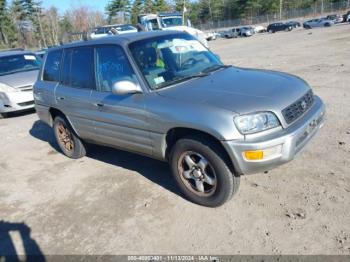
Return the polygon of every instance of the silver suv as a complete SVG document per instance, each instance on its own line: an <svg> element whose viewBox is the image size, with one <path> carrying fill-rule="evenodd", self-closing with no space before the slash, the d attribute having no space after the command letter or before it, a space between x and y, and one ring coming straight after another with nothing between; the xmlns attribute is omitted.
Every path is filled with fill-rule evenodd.
<svg viewBox="0 0 350 262"><path fill-rule="evenodd" d="M271 169L289 161L307 144L323 124L325 107L320 98L314 95L308 84L300 78L280 72L241 68L223 65L217 57L192 36L184 32L155 31L106 38L67 45L49 50L34 90L36 109L40 119L53 127L57 142L63 153L71 158L82 158L86 152L85 142L111 146L169 162L175 179L184 195L193 202L212 207L221 205L237 192L241 175L257 173Z"/></svg>

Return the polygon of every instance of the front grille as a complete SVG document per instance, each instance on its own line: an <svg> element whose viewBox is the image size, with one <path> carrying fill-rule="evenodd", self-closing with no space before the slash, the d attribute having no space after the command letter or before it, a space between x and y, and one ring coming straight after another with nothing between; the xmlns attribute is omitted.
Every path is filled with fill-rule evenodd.
<svg viewBox="0 0 350 262"><path fill-rule="evenodd" d="M282 110L282 113L284 117L286 122L289 124L296 120L298 118L305 112L310 108L314 101L314 98L312 90L310 90L302 97L292 104L286 108Z"/></svg>
<svg viewBox="0 0 350 262"><path fill-rule="evenodd" d="M32 85L29 85L25 86L21 86L17 88L21 91L32 91L33 87Z"/></svg>
<svg viewBox="0 0 350 262"><path fill-rule="evenodd" d="M29 102L18 103L19 106L27 106L35 104L34 103L34 101L27 101Z"/></svg>

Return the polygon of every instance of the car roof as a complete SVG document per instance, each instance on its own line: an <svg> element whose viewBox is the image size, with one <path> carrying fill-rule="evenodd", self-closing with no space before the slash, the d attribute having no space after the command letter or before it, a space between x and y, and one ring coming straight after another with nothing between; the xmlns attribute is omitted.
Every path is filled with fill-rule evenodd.
<svg viewBox="0 0 350 262"><path fill-rule="evenodd" d="M15 55L34 54L33 52L25 50L7 50L5 51L1 51L0 53L0 57L3 57Z"/></svg>
<svg viewBox="0 0 350 262"><path fill-rule="evenodd" d="M66 44L57 47L51 48L50 48L49 52L50 51L61 49L78 47L83 46L97 45L106 44L115 44L126 45L132 42L146 39L159 36L163 36L177 34L181 34L185 33L181 31L169 30L157 30L159 31L142 32L138 32L125 34L108 36L96 39Z"/></svg>

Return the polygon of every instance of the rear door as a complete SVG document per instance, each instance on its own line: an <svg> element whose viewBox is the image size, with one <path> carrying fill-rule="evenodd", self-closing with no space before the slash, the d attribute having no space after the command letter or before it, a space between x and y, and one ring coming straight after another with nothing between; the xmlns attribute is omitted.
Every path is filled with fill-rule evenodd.
<svg viewBox="0 0 350 262"><path fill-rule="evenodd" d="M93 122L91 118L92 112L95 108L92 104L90 97L92 91L95 87L95 81L93 64L94 62L94 47L84 46L81 47L65 49L64 53L62 73L61 75L60 82L55 91L55 97L58 109L60 109L66 116L77 133L82 138L88 139L93 135L94 131Z"/></svg>
<svg viewBox="0 0 350 262"><path fill-rule="evenodd" d="M92 91L91 98L97 109L94 113L95 127L95 139L100 143L111 145L131 151L137 152L149 155L152 155L152 145L149 133L149 126L147 122L147 113L145 109L144 100L147 95L143 93L139 94L118 95L112 94L112 86L115 82L125 80L131 81L138 84L136 76L131 66L123 49L117 45L103 45L95 47L95 66L97 90Z"/></svg>

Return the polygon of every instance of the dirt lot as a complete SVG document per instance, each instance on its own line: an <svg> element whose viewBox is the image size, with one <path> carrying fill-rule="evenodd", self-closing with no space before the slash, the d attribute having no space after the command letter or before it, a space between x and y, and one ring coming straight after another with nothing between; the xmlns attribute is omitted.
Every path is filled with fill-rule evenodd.
<svg viewBox="0 0 350 262"><path fill-rule="evenodd" d="M205 208L191 203L181 197L172 179L167 164L132 154L97 146L90 149L88 156L78 160L71 160L57 152L52 131L38 120L37 116L31 113L0 120L0 219L10 223L7 227L0 223L0 236L6 230L29 227L31 231L31 239L35 240L44 254L204 254L350 254L350 95L349 91L350 61L350 24L307 31L303 29L287 32L254 36L248 39L219 40L210 42L213 51L220 55L224 62L244 67L253 67L279 70L295 74L307 80L327 105L327 120L325 126L303 153L290 163L268 173L242 177L240 190L233 200L218 209ZM11 236L18 252L24 252L18 233L12 231ZM4 234L0 239L0 250L5 241Z"/></svg>

